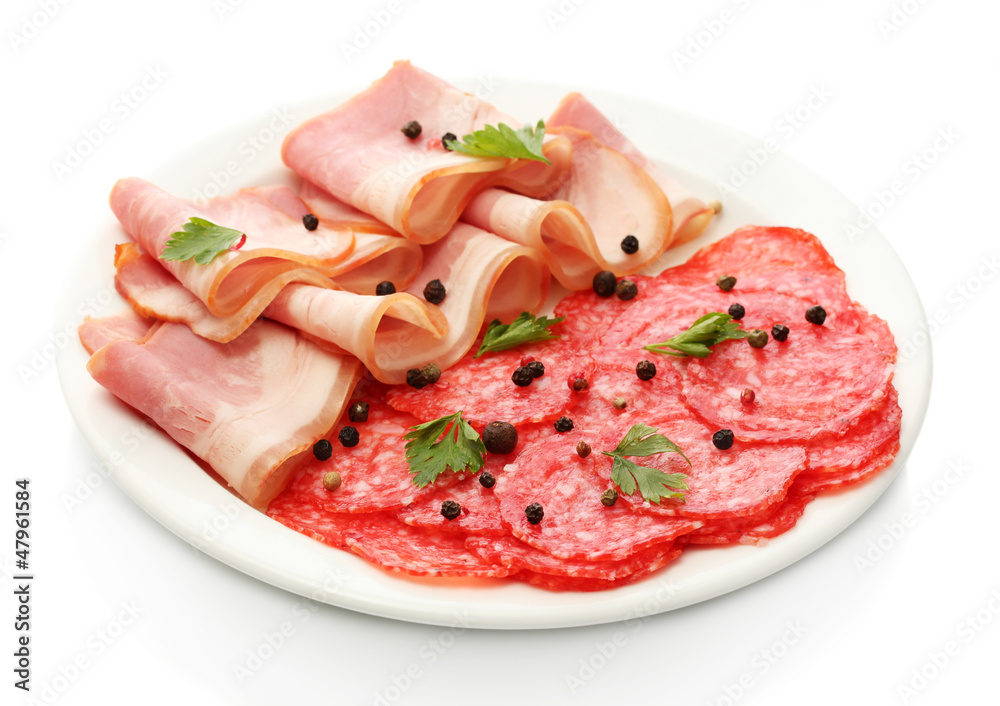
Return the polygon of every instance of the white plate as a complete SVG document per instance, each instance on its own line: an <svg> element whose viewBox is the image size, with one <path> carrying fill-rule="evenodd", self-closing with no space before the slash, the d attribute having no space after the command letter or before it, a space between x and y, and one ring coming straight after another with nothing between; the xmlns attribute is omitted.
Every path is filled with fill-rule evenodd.
<svg viewBox="0 0 1000 706"><path fill-rule="evenodd" d="M322 602L375 615L439 625L460 624L484 628L536 628L585 625L626 619L682 607L738 589L780 570L817 549L850 525L877 499L901 469L925 415L930 390L931 354L920 324L925 316L910 278L892 249L873 227L855 239L845 236L845 224L856 221L858 209L819 177L779 152L770 154L737 193L724 198L724 212L706 235L674 252L679 263L696 249L746 223L796 226L817 234L846 273L850 295L890 323L902 351L894 379L904 413L900 453L893 466L872 480L848 491L820 495L792 530L762 546L732 546L688 551L665 571L630 586L598 593L552 593L517 582L410 578L386 573L361 559L294 532L248 507L211 478L163 433L146 431L133 413L95 383L84 369L89 356L77 341L61 352L57 366L71 413L96 454L113 468L112 477L142 508L177 535L221 561L265 582ZM639 147L707 200L718 197L717 182L729 179L735 166L749 173L759 141L686 113L640 99L602 91L589 91L587 96L607 113ZM350 94L343 93L272 112L241 124L195 146L145 177L176 195L188 198L289 179L279 159L280 138L302 120L334 106ZM96 301L108 314L123 305L111 285L113 244L127 239L111 215L89 240L61 292L57 314L58 331L78 323ZM530 121L549 114L570 86L504 83L488 99L509 113ZM475 80L456 83L470 92L482 87Z"/></svg>

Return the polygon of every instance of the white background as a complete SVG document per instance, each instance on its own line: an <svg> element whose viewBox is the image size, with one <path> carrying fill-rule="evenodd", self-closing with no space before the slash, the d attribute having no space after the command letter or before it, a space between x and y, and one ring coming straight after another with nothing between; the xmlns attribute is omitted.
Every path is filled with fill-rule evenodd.
<svg viewBox="0 0 1000 706"><path fill-rule="evenodd" d="M996 177L1000 5L983 0L794 2L789 0L642 3L611 0L483 3L404 0L345 3L204 0L163 3L6 0L0 13L0 278L6 322L2 348L4 480L0 500L0 670L3 703L31 703L14 685L13 478L30 477L33 501L32 697L39 703L102 704L134 699L150 704L399 703L610 703L637 699L680 704L1000 703L991 677L1000 656L1000 564L997 559L996 368ZM781 573L728 596L632 624L543 631L478 631L407 624L314 604L254 580L193 550L152 520L109 480L86 493L96 462L64 405L53 362L53 315L60 281L107 212L107 194L116 177L145 174L186 146L235 122L302 99L369 84L400 57L440 75L533 79L613 89L684 108L763 139L776 134L778 122L818 89L830 97L781 147L868 210L897 179L905 187L890 206L873 210L877 226L905 262L931 319L935 370L930 412L905 470L866 515L825 547ZM57 167L104 119L107 132L68 173ZM147 77L143 100L124 109L121 99ZM877 542L886 549L869 567L858 564ZM257 668L249 655L275 652ZM914 171L914 158L923 155L934 162ZM897 527L909 512L913 527Z"/></svg>

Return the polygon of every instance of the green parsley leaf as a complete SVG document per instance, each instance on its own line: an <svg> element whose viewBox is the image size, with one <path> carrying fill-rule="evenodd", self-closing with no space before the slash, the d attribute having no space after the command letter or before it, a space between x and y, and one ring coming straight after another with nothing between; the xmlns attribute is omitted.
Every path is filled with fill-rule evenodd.
<svg viewBox="0 0 1000 706"><path fill-rule="evenodd" d="M680 454L690 465L690 461L679 447L662 434L657 434L657 429L643 424L634 424L613 451L601 451L605 455L612 457L613 463L611 474L612 481L625 495L631 495L638 489L644 500L658 504L663 498L684 500L683 490L687 489L686 474L680 473L668 474L658 469L639 465L624 457L629 456L638 456L643 457L665 452L675 452Z"/></svg>
<svg viewBox="0 0 1000 706"><path fill-rule="evenodd" d="M220 226L198 217L190 217L189 222L184 224L181 231L172 233L171 239L166 242L159 257L164 260L184 261L193 258L196 264L203 265L210 263L218 254L229 249L232 244L244 235L241 231Z"/></svg>
<svg viewBox="0 0 1000 706"><path fill-rule="evenodd" d="M524 311L511 324L502 324L498 318L490 323L481 345L474 357L478 357L487 352L496 352L516 347L525 343L555 339L560 337L547 329L553 325L562 322L566 317L551 319L545 317L537 318L531 313Z"/></svg>
<svg viewBox="0 0 1000 706"><path fill-rule="evenodd" d="M486 449L479 435L462 416L462 411L411 427L406 436L405 454L410 472L416 474L412 482L422 488L431 483L443 472L449 468L455 473L468 469L475 473L481 470Z"/></svg>
<svg viewBox="0 0 1000 706"><path fill-rule="evenodd" d="M710 347L727 340L745 339L750 333L740 328L739 324L733 322L729 314L718 312L711 312L699 318L685 331L665 342L646 345L643 349L658 353L682 357L689 356L704 358L712 352Z"/></svg>
<svg viewBox="0 0 1000 706"><path fill-rule="evenodd" d="M541 148L545 132L544 122L539 120L534 130L528 124L516 130L503 123L499 123L498 127L487 125L482 129L464 136L461 143L457 140L445 140L445 146L450 150L477 156L517 158L533 160L551 164L542 152Z"/></svg>

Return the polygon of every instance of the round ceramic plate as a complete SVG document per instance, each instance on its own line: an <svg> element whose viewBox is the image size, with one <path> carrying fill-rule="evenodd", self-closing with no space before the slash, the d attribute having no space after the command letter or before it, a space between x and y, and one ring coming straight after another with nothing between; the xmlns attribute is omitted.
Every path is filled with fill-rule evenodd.
<svg viewBox="0 0 1000 706"><path fill-rule="evenodd" d="M689 550L663 571L633 585L596 593L553 593L514 581L411 578L386 572L349 553L333 549L285 527L246 505L211 477L163 433L150 429L128 408L96 384L86 372L87 354L78 341L62 350L58 363L60 378L71 413L96 454L112 468L112 477L136 503L170 530L208 554L253 577L312 599L374 615L439 625L461 624L483 628L537 628L585 625L627 619L682 607L736 590L784 568L825 544L857 519L896 477L915 441L930 397L931 354L921 327L924 316L917 293L900 260L874 227L851 235L847 226L857 222L859 210L829 184L779 151L769 151L757 140L684 112L641 99L602 91L588 91L587 96L644 151L706 201L721 197L725 210L703 237L671 252L661 264L680 263L698 248L746 224L795 226L816 234L846 273L850 295L890 324L902 351L894 378L904 414L900 453L892 467L869 481L845 491L820 494L792 530L760 546L740 545ZM279 158L281 138L303 120L333 107L351 94L341 93L326 98L278 108L201 142L145 177L181 198L207 198L243 187L292 180ZM57 315L58 331L75 325L96 306L108 314L125 306L113 290L113 245L128 238L110 215L88 240L61 293ZM529 121L549 114L570 87L552 84L498 83L486 79L455 82L463 89L483 96L506 112ZM719 189L725 181L739 189Z"/></svg>

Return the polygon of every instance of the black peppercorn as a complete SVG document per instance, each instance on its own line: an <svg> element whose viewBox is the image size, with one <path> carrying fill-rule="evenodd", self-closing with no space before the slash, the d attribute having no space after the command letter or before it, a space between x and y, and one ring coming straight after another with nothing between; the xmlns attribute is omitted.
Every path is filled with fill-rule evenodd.
<svg viewBox="0 0 1000 706"><path fill-rule="evenodd" d="M512 453L517 445L518 437L517 431L513 425L507 422L499 421L493 421L485 426L482 436L482 441L488 453L504 455Z"/></svg>
<svg viewBox="0 0 1000 706"><path fill-rule="evenodd" d="M533 382L534 376L529 368L525 366L519 366L512 375L511 379L518 387L527 387Z"/></svg>
<svg viewBox="0 0 1000 706"><path fill-rule="evenodd" d="M369 403L363 401L359 401L352 404L348 411L348 415L351 422L366 422L368 418L370 407Z"/></svg>
<svg viewBox="0 0 1000 706"><path fill-rule="evenodd" d="M420 389L429 384L427 379L422 370L418 368L413 368L406 371L406 383L410 386L416 389Z"/></svg>
<svg viewBox="0 0 1000 706"><path fill-rule="evenodd" d="M712 440L714 445L721 450L726 450L732 447L734 442L734 435L732 431L728 429L722 429L714 433Z"/></svg>
<svg viewBox="0 0 1000 706"><path fill-rule="evenodd" d="M623 279L616 284L615 293L619 299L625 301L631 300L637 296L638 290L636 283L632 280L628 279Z"/></svg>
<svg viewBox="0 0 1000 706"><path fill-rule="evenodd" d="M445 288L439 279L434 279L427 283L423 291L423 294L426 301L433 304L439 304L443 302L447 293Z"/></svg>
<svg viewBox="0 0 1000 706"><path fill-rule="evenodd" d="M554 423L554 427L557 432L564 433L570 431L574 428L574 424L572 420L566 416L562 416Z"/></svg>
<svg viewBox="0 0 1000 706"><path fill-rule="evenodd" d="M728 313L730 317L734 320L740 320L744 317L745 313L745 309L742 305L738 303L733 303L728 309Z"/></svg>
<svg viewBox="0 0 1000 706"><path fill-rule="evenodd" d="M747 337L748 344L753 348L758 349L764 348L768 342L768 336L765 331L758 329L754 329Z"/></svg>
<svg viewBox="0 0 1000 706"><path fill-rule="evenodd" d="M543 376L545 372L544 364L540 361L535 360L528 363L524 366L529 370L534 378L539 378Z"/></svg>
<svg viewBox="0 0 1000 706"><path fill-rule="evenodd" d="M656 374L656 367L654 363L648 360L642 360L636 366L636 373L640 380L647 381L653 378Z"/></svg>
<svg viewBox="0 0 1000 706"><path fill-rule="evenodd" d="M327 460L331 457L333 449L332 444L326 439L319 439L313 446L312 450L314 455L317 460L323 461Z"/></svg>
<svg viewBox="0 0 1000 706"><path fill-rule="evenodd" d="M401 129L404 135L411 140L419 137L422 131L422 127L419 122L415 120L412 120L405 123Z"/></svg>
<svg viewBox="0 0 1000 706"><path fill-rule="evenodd" d="M376 287L376 295L383 296L393 294L397 291L394 285L391 281L384 281L379 283Z"/></svg>
<svg viewBox="0 0 1000 706"><path fill-rule="evenodd" d="M305 228L309 231L315 231L318 226L319 222L318 218L314 215L310 213L303 216L302 221Z"/></svg>
<svg viewBox="0 0 1000 706"><path fill-rule="evenodd" d="M737 282L736 278L732 276L720 276L716 282L717 286L722 290L728 292L734 288Z"/></svg>
<svg viewBox="0 0 1000 706"><path fill-rule="evenodd" d="M531 503L525 510L526 517L529 523L537 525L542 521L544 515L544 511L541 505L537 503Z"/></svg>
<svg viewBox="0 0 1000 706"><path fill-rule="evenodd" d="M621 250L627 254L633 254L639 250L639 241L635 236L630 234L625 237L621 242Z"/></svg>
<svg viewBox="0 0 1000 706"><path fill-rule="evenodd" d="M496 484L496 479L491 473L487 471L483 471L479 476L479 481L482 487L487 488L491 488Z"/></svg>
<svg viewBox="0 0 1000 706"><path fill-rule="evenodd" d="M449 150L451 149L448 145L448 141L456 141L457 139L456 135L450 132L446 132L441 138L442 146Z"/></svg>
<svg viewBox="0 0 1000 706"><path fill-rule="evenodd" d="M597 295L603 297L611 297L616 291L617 279L611 271L604 270L599 272L594 276L592 284L594 290Z"/></svg>
<svg viewBox="0 0 1000 706"><path fill-rule="evenodd" d="M816 325L823 325L825 321L827 314L823 307L816 305L807 309L805 316L807 321Z"/></svg>
<svg viewBox="0 0 1000 706"><path fill-rule="evenodd" d="M345 447L354 447L359 443L360 437L358 430L352 426L344 426L339 433L338 438L341 444Z"/></svg>
<svg viewBox="0 0 1000 706"><path fill-rule="evenodd" d="M447 500L442 503L441 509L441 513L446 519L450 521L458 518L461 513L462 509L458 502L451 500Z"/></svg>
<svg viewBox="0 0 1000 706"><path fill-rule="evenodd" d="M780 324L776 324L772 328L771 335L776 341L785 342L789 334L789 329L786 325Z"/></svg>

